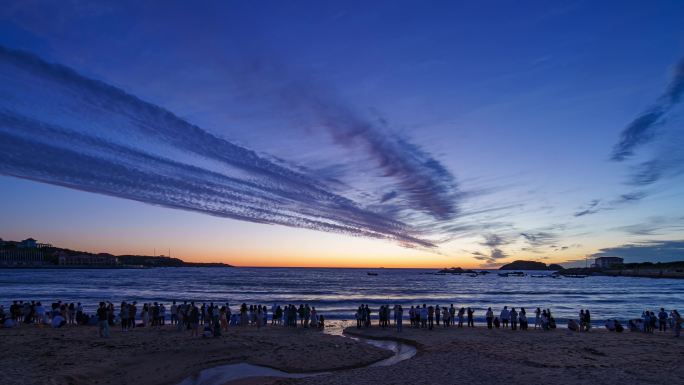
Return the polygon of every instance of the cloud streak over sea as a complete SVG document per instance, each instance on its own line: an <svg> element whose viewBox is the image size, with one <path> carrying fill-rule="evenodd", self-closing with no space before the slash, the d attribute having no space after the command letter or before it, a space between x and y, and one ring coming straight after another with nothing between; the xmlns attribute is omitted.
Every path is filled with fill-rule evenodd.
<svg viewBox="0 0 684 385"><path fill-rule="evenodd" d="M307 167L291 167L271 161L269 157L230 142L196 126L165 109L103 82L87 78L64 66L48 63L30 54L0 47L0 173L6 175L168 207L258 223L274 224L367 237L392 240L407 246L435 247L424 232L406 223L380 206L348 198L328 187L324 181L305 171ZM376 167L398 180L399 192L388 194L385 200L390 202L403 193L408 196L406 210L429 214L437 221L453 219L457 211L451 195L455 186L454 178L440 163L419 147L402 139L385 138L365 123L345 114L346 123L337 109L326 114L330 125L341 124L346 127L338 133L340 141L361 141L377 162Z"/></svg>

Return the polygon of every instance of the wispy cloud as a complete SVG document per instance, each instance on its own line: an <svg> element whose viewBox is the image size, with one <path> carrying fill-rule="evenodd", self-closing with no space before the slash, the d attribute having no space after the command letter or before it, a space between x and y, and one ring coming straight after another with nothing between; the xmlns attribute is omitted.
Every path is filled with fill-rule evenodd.
<svg viewBox="0 0 684 385"><path fill-rule="evenodd" d="M672 124L673 110L681 103L684 92L684 57L674 67L670 82L663 93L652 106L635 119L622 131L619 142L614 146L611 157L615 161L624 161L635 155L636 150L644 145L659 139L657 145L651 158L632 166L632 173L629 184L637 186L645 186L650 185L666 177L678 176L684 173L684 153L680 150L684 142L684 132L681 128L681 122Z"/></svg>
<svg viewBox="0 0 684 385"><path fill-rule="evenodd" d="M603 210L602 209L599 205L601 201L597 199L595 199L588 203L584 208L580 209L580 211L575 212L574 216L576 217L580 217L596 213Z"/></svg>
<svg viewBox="0 0 684 385"><path fill-rule="evenodd" d="M489 265L495 264L498 260L507 258L508 256L500 247L510 243L510 240L502 236L495 234L487 234L482 237L484 237L484 241L480 243L481 245L489 248L489 254L485 254L478 251L472 252L473 258L481 261L485 261Z"/></svg>
<svg viewBox="0 0 684 385"><path fill-rule="evenodd" d="M608 200L594 199L589 202L574 213L574 217L581 217L598 213L604 211L614 210L622 206L636 203L647 197L646 191L633 191L627 193L621 194L616 198Z"/></svg>
<svg viewBox="0 0 684 385"><path fill-rule="evenodd" d="M684 225L682 222L681 218L665 217L658 216L660 217L652 217L639 223L621 226L614 228L616 230L624 232L632 235L643 236L648 236L659 235L665 233L684 230Z"/></svg>
<svg viewBox="0 0 684 385"><path fill-rule="evenodd" d="M63 66L46 62L30 54L0 48L0 173L7 175L174 208L258 223L275 224L393 240L408 246L434 247L417 229L334 192L324 183L313 176L275 162L248 149L231 143L180 118L169 111L100 81L89 79ZM348 117L352 121L342 126L340 140L362 140L388 174L397 178L416 209L429 212L437 218L452 218L456 209L450 200L454 179L444 167L417 147L403 140L393 139L387 140L363 123ZM330 125L337 124L331 115Z"/></svg>
<svg viewBox="0 0 684 385"><path fill-rule="evenodd" d="M531 246L536 247L546 246L553 245L557 240L557 235L549 232L529 232L525 233L520 234Z"/></svg>
<svg viewBox="0 0 684 385"><path fill-rule="evenodd" d="M672 78L665 91L657 101L655 105L650 108L635 119L622 131L620 140L616 145L612 154L612 159L618 161L622 161L633 155L636 148L651 141L655 136L658 125L663 123L663 119L668 112L680 102L684 93L684 57L675 66L673 70Z"/></svg>
<svg viewBox="0 0 684 385"><path fill-rule="evenodd" d="M390 128L388 122L383 118L371 117L360 111L315 77L292 68L269 57L269 60L254 59L241 62L236 66L240 69L233 73L237 85L247 97L259 103L271 103L269 111L282 110L282 116L291 118L299 125L304 125L309 130L322 129L330 136L335 144L350 151L359 152L369 160L365 163L370 170L378 170L381 177L390 181L394 190L382 197L380 201L387 201L390 196L395 202L413 210L418 210L438 220L451 220L458 214L458 203L461 198L456 178L441 162L425 150ZM355 174L359 170L349 170Z"/></svg>

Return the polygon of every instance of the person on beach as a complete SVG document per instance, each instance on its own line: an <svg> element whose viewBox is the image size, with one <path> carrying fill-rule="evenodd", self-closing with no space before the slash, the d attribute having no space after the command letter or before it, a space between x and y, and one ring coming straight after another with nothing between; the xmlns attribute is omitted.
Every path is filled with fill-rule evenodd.
<svg viewBox="0 0 684 385"><path fill-rule="evenodd" d="M647 332L649 333L653 333L654 331L653 324L652 320L651 313L648 309L645 313L645 314L643 317L644 322L647 324Z"/></svg>
<svg viewBox="0 0 684 385"><path fill-rule="evenodd" d="M509 312L509 315L511 327L512 330L517 330L518 314L514 307L513 306Z"/></svg>
<svg viewBox="0 0 684 385"><path fill-rule="evenodd" d="M556 329L556 322L552 315L550 309L547 308L546 311L548 319L548 326L550 330Z"/></svg>
<svg viewBox="0 0 684 385"><path fill-rule="evenodd" d="M585 317L584 310L582 309L580 309L579 318L579 330L582 331L583 331L585 323Z"/></svg>
<svg viewBox="0 0 684 385"><path fill-rule="evenodd" d="M401 305L397 304L394 308L394 319L397 331L397 332L401 332L403 329L403 309Z"/></svg>
<svg viewBox="0 0 684 385"><path fill-rule="evenodd" d="M500 314L500 319L502 324L502 328L508 328L510 316L510 313L507 307L505 305Z"/></svg>
<svg viewBox="0 0 684 385"><path fill-rule="evenodd" d="M304 327L308 329L309 325L311 318L311 309L307 303L304 308Z"/></svg>
<svg viewBox="0 0 684 385"><path fill-rule="evenodd" d="M474 310L472 310L469 306L467 309L467 326L470 327L474 327Z"/></svg>
<svg viewBox="0 0 684 385"><path fill-rule="evenodd" d="M52 329L53 328L59 328L63 327L67 323L63 316L59 313L57 313L53 318L51 322Z"/></svg>
<svg viewBox="0 0 684 385"><path fill-rule="evenodd" d="M362 317L363 311L363 305L362 305L357 309L356 310L356 314L353 315L356 317L356 327L357 329L361 329L361 325L363 324L363 315Z"/></svg>
<svg viewBox="0 0 684 385"><path fill-rule="evenodd" d="M535 320L534 329L537 329L537 327L541 327L541 311L539 307L537 307L535 311Z"/></svg>
<svg viewBox="0 0 684 385"><path fill-rule="evenodd" d="M591 328L591 317L590 310L588 309L585 310L584 321L584 330L585 332L589 332Z"/></svg>
<svg viewBox="0 0 684 385"><path fill-rule="evenodd" d="M420 316L421 328L425 328L427 327L428 311L425 303L423 306L420 310Z"/></svg>
<svg viewBox="0 0 684 385"><path fill-rule="evenodd" d="M108 313L107 308L104 302L100 302L98 310L97 309L98 329L99 337L104 338L109 338L109 330Z"/></svg>
<svg viewBox="0 0 684 385"><path fill-rule="evenodd" d="M521 308L519 313L518 315L520 327L520 330L527 330L528 328L528 321L526 316L526 312L524 308Z"/></svg>
<svg viewBox="0 0 684 385"><path fill-rule="evenodd" d="M435 317L436 325L439 326L440 324L441 313L441 309L439 305L436 305L435 310Z"/></svg>
<svg viewBox="0 0 684 385"><path fill-rule="evenodd" d="M219 320L221 325L221 329L224 331L228 331L228 320L227 311L225 306L222 306L219 311Z"/></svg>
<svg viewBox="0 0 684 385"><path fill-rule="evenodd" d="M247 326L248 322L247 306L246 303L242 303L241 307L240 308L240 326Z"/></svg>
<svg viewBox="0 0 684 385"><path fill-rule="evenodd" d="M42 305L40 301L39 301L35 304L34 313L34 318L33 322L37 324L41 324L45 315L45 309Z"/></svg>
<svg viewBox="0 0 684 385"><path fill-rule="evenodd" d="M495 317L493 321L494 327L498 329L500 328L500 322L498 317Z"/></svg>
<svg viewBox="0 0 684 385"><path fill-rule="evenodd" d="M667 328L668 318L668 313L663 309L665 308L661 308L659 314L658 312L659 331L664 332L665 332Z"/></svg>
<svg viewBox="0 0 684 385"><path fill-rule="evenodd" d="M463 322L465 314L465 308L463 307L461 307L458 312L458 327L461 328L463 327Z"/></svg>
<svg viewBox="0 0 684 385"><path fill-rule="evenodd" d="M128 330L129 316L129 307L125 301L121 303L119 317L120 315L121 325L121 330L125 332L126 331Z"/></svg>
<svg viewBox="0 0 684 385"><path fill-rule="evenodd" d="M541 314L540 321L542 330L547 331L550 329L549 324L549 318L547 313L546 310L543 310Z"/></svg>
<svg viewBox="0 0 684 385"><path fill-rule="evenodd" d="M678 311L674 309L672 311L673 314L674 324L675 337L679 339L681 332L684 321Z"/></svg>
<svg viewBox="0 0 684 385"><path fill-rule="evenodd" d="M178 307L175 300L173 300L170 309L170 321L171 325L174 325L178 323Z"/></svg>
<svg viewBox="0 0 684 385"><path fill-rule="evenodd" d="M446 306L442 308L443 317L442 315L443 321L443 327L450 327L450 321L451 323L449 310Z"/></svg>
<svg viewBox="0 0 684 385"><path fill-rule="evenodd" d="M434 314L435 310L433 306L431 304L428 308L428 329L431 330L433 329Z"/></svg>
<svg viewBox="0 0 684 385"><path fill-rule="evenodd" d="M82 318L83 314L83 308L81 303L79 301L76 306L76 317L77 321Z"/></svg>
<svg viewBox="0 0 684 385"><path fill-rule="evenodd" d="M494 315L492 310L491 307L489 307L486 313L485 319L486 317L487 327L488 329L492 329L492 324Z"/></svg>
<svg viewBox="0 0 684 385"><path fill-rule="evenodd" d="M190 327L191 333L191 337L198 337L199 335L200 314L200 310L192 302L189 309L188 322Z"/></svg>
<svg viewBox="0 0 684 385"><path fill-rule="evenodd" d="M72 325L76 323L76 308L74 304L75 303L70 303L68 307L68 313L69 315L68 322L71 326Z"/></svg>
<svg viewBox="0 0 684 385"><path fill-rule="evenodd" d="M315 307L311 307L311 319L310 324L311 328L318 328L319 318Z"/></svg>
<svg viewBox="0 0 684 385"><path fill-rule="evenodd" d="M657 317L654 312L650 312L649 315L650 329L652 334L654 332L657 326Z"/></svg>
<svg viewBox="0 0 684 385"><path fill-rule="evenodd" d="M455 322L456 309L453 304L451 304L449 309L450 319L450 325L453 325Z"/></svg>

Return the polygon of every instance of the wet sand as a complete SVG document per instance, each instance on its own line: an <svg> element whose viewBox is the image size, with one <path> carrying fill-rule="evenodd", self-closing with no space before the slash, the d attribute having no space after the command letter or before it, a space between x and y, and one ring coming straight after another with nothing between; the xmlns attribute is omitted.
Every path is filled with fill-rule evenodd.
<svg viewBox="0 0 684 385"><path fill-rule="evenodd" d="M299 328L266 327L259 330L253 327L232 328L220 338L191 338L188 332L176 332L175 327L151 328L138 328L129 332L122 332L112 327L110 339L98 339L96 327L67 327L59 329L23 325L19 328L0 329L0 384L7 385L65 384L82 385L105 384L174 385L203 369L220 365L243 362L270 367L287 372L310 372L363 366L390 356L390 352L347 338L325 334L319 331Z"/></svg>
<svg viewBox="0 0 684 385"><path fill-rule="evenodd" d="M280 385L337 384L451 384L461 382L472 384L523 384L540 383L563 384L630 384L639 383L684 384L684 338L675 339L672 333L648 335L641 333L610 333L604 330L593 330L588 333L573 333L563 329L547 332L539 330L518 331L504 330L489 330L483 327L457 329L437 327L432 331L405 328L402 333L374 328L359 330L350 327L346 332L364 337L387 338L398 338L417 347L418 352L415 357L390 367L371 367L352 370L314 378L296 379L281 379L275 383Z"/></svg>

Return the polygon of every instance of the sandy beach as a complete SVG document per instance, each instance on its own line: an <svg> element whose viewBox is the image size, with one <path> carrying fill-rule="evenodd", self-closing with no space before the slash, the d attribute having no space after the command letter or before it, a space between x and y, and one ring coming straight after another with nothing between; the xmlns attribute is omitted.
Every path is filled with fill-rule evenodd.
<svg viewBox="0 0 684 385"><path fill-rule="evenodd" d="M556 384L629 384L639 382L669 384L684 383L684 339L674 339L673 334L612 333L595 329L588 333L572 333L564 329L547 332L536 330L521 331L489 330L483 327L457 329L437 327L431 331L406 328L402 332L374 327L367 329L345 328L346 335L369 338L397 340L416 347L418 352L414 357L388 367L364 367L373 362L388 357L391 353L351 339L311 330L276 327L254 328L232 328L219 339L192 338L170 327L139 329L128 332L113 331L110 339L98 339L96 329L91 327L68 327L57 329L24 326L14 329L0 329L0 347L4 353L0 373L0 384L138 384L176 384L206 368L235 363L247 363L265 366L288 372L335 371L331 374L301 379L263 378L257 377L228 382L232 385L285 384L392 384L452 383L457 382L522 384L541 380ZM341 333L341 325L335 324L333 332Z"/></svg>
<svg viewBox="0 0 684 385"><path fill-rule="evenodd" d="M629 384L642 383L675 384L684 383L684 339L675 339L672 333L648 335L641 333L610 333L604 330L593 330L588 333L574 333L564 329L546 332L539 330L518 331L504 330L489 330L484 327L458 329L437 327L431 331L410 329L405 327L402 333L375 327L368 329L347 328L345 332L363 337L401 339L418 347L417 356L388 368L378 368L372 367L337 373L331 376L294 380L279 380L277 384L427 384L448 384L460 382L479 384L526 384L542 382L556 384Z"/></svg>
<svg viewBox="0 0 684 385"><path fill-rule="evenodd" d="M127 384L146 385L178 384L187 377L205 368L226 364L244 362L266 366L289 372L306 372L355 367L377 361L391 355L391 353L348 338L326 334L320 331L277 327L253 328L232 328L220 338L191 338L187 332L178 332L170 326L159 328L138 328L129 332L121 332L113 327L110 339L98 339L96 327L66 327L59 329L24 326L18 328L0 330L0 349L3 353L0 368L0 385L70 384L77 385L110 384L123 385Z"/></svg>

